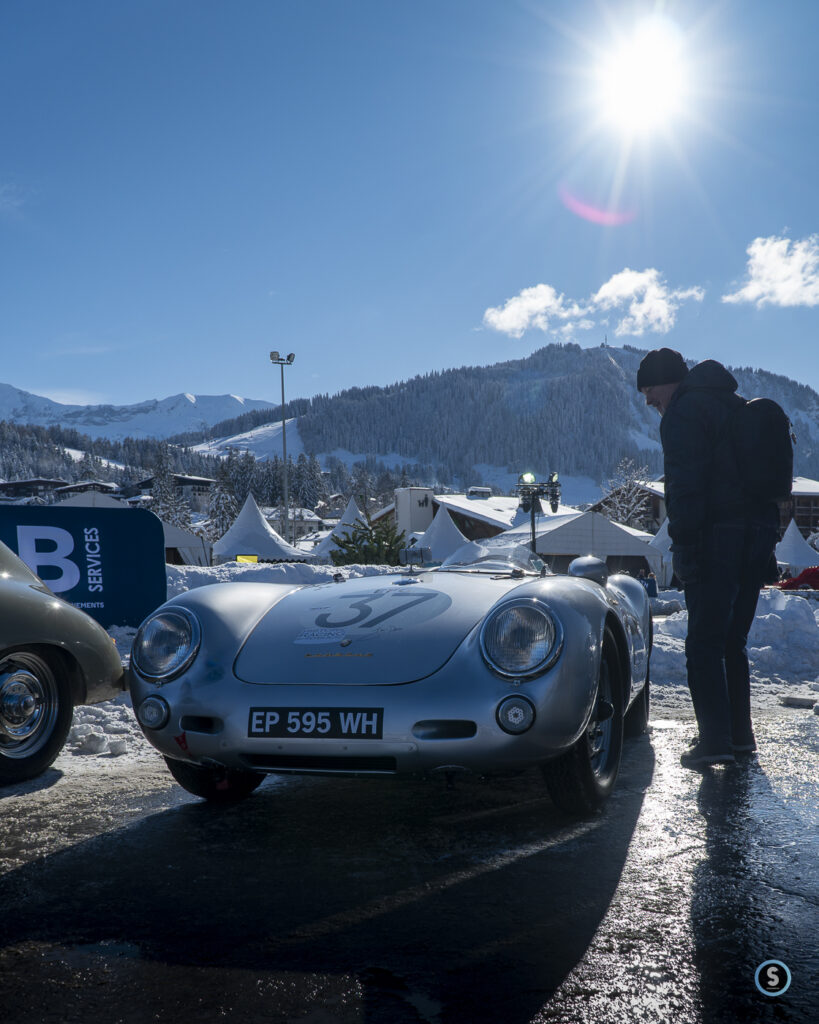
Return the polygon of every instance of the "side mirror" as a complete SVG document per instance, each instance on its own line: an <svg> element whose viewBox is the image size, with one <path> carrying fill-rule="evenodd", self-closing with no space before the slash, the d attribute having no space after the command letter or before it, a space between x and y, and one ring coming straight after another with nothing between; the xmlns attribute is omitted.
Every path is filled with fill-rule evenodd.
<svg viewBox="0 0 819 1024"><path fill-rule="evenodd" d="M605 562L591 555L575 558L568 567L568 575L578 578L589 579L605 587L610 572Z"/></svg>

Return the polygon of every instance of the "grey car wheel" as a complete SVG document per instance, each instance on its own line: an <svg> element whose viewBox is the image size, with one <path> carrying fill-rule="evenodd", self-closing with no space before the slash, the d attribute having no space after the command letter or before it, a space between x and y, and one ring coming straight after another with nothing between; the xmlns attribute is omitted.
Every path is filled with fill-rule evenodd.
<svg viewBox="0 0 819 1024"><path fill-rule="evenodd" d="M621 675L614 639L608 627L605 632L594 708L586 730L566 753L543 765L542 770L551 799L561 810L574 815L589 814L599 809L612 792L619 768L623 741L623 695Z"/></svg>
<svg viewBox="0 0 819 1024"><path fill-rule="evenodd" d="M20 650L0 658L0 784L8 784L34 778L52 764L65 743L73 719L73 704L69 684L63 673L57 671L40 655L32 651Z"/></svg>
<svg viewBox="0 0 819 1024"><path fill-rule="evenodd" d="M234 803L246 798L261 784L265 777L264 773L215 767L206 767L165 757L168 768L176 781L191 794L215 803Z"/></svg>

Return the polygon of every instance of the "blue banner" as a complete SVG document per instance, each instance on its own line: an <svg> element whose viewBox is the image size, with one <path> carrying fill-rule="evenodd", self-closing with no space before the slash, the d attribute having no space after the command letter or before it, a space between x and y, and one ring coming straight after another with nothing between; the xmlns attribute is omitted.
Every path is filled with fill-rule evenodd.
<svg viewBox="0 0 819 1024"><path fill-rule="evenodd" d="M163 526L158 517L145 509L11 505L0 507L0 537L54 593L87 613L105 627L116 625L136 626L166 599L166 576Z"/></svg>

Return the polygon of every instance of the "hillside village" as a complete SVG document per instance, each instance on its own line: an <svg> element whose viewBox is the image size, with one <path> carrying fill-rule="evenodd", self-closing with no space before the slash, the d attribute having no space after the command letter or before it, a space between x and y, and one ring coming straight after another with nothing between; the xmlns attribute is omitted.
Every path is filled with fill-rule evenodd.
<svg viewBox="0 0 819 1024"><path fill-rule="evenodd" d="M632 384L641 349L549 345L525 359L424 375L384 388L353 389L277 407L227 396L218 399L189 395L127 407L67 407L0 385L0 504L89 505L151 509L163 522L169 564L209 564L240 555L269 561L362 559L361 543L378 535L385 560L396 561L398 546L412 541L432 551L431 561L442 561L459 544L515 530L530 544L533 522L516 489L521 472L559 473L563 493L557 512L539 511L534 521L538 551L553 567L564 568L571 556L595 549L615 568L654 570L662 580L668 547L657 418L645 405ZM774 397L787 410L797 436L793 495L781 508L781 535L798 534L806 549L819 539L819 395L801 384L759 370L733 368L742 395ZM238 415L213 421L233 409Z"/></svg>

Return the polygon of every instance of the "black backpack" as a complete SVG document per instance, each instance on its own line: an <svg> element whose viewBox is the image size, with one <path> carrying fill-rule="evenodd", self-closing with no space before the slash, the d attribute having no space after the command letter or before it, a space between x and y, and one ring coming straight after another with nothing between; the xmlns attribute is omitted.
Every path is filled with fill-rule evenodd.
<svg viewBox="0 0 819 1024"><path fill-rule="evenodd" d="M743 491L748 498L762 502L786 501L790 498L793 480L793 445L796 440L788 417L780 405L771 399L759 398L751 400L742 399L729 417L728 428Z"/></svg>

